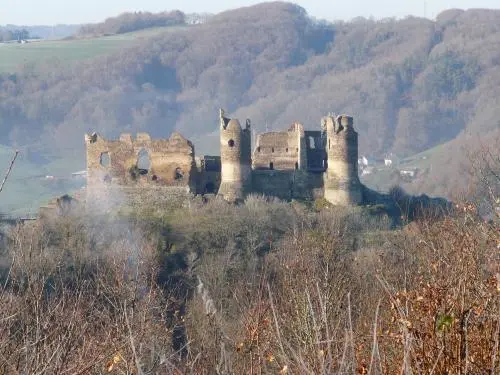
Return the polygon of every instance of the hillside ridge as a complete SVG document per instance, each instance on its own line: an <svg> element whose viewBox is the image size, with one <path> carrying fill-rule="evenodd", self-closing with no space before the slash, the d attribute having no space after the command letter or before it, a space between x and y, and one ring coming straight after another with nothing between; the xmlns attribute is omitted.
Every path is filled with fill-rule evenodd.
<svg viewBox="0 0 500 375"><path fill-rule="evenodd" d="M252 118L256 131L281 128L296 121L313 126L317 113L327 113L336 107L343 112L356 114L360 138L360 154L376 157L391 153L406 157L447 142L456 142L474 148L469 134L497 134L499 127L500 63L500 10L449 10L439 15L435 21L413 17L397 20L377 21L362 19L332 24L311 19L303 8L290 3L265 3L254 6L225 12L210 18L205 24L172 33L160 33L120 51L69 64L57 60L24 68L19 73L0 75L0 122L5 130L0 135L0 143L26 146L32 152L55 158L81 158L83 148L81 133L97 130L107 137L115 137L122 132L148 131L154 137L165 137L176 129L192 139L204 139L199 152L214 152L217 148L217 139L213 135L217 125L216 108L223 107L238 117ZM460 152L436 162L421 191L433 194L449 194L451 186L446 182L460 174L465 158Z"/></svg>

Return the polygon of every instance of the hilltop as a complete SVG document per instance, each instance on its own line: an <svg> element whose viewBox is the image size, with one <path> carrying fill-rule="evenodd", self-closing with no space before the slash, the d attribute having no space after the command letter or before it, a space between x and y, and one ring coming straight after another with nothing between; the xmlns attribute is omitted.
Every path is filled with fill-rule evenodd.
<svg viewBox="0 0 500 375"><path fill-rule="evenodd" d="M107 19L103 22L95 24L90 24L82 25L78 31L77 36L93 36L112 35L128 33L141 30L160 27L166 27L186 24L186 15L179 11L173 11L171 12L164 12L155 14L147 12L124 13L117 17L112 17Z"/></svg>
<svg viewBox="0 0 500 375"><path fill-rule="evenodd" d="M467 166L466 149L494 140L500 126L500 88L500 10L450 10L439 15L435 21L412 17L379 21L357 19L350 22L327 23L311 19L303 8L289 3L266 3L217 14L203 24L187 27L166 28L138 40L117 43L115 48L102 47L103 53L89 53L95 46L108 40L103 38L69 41L61 49L78 51L74 58L64 56L48 61L41 59L16 71L3 68L7 73L0 76L0 122L5 130L0 135L0 143L25 146L28 150L50 160L67 158L82 165L84 159L82 133L95 130L112 139L122 132L148 131L153 137L167 137L177 129L195 142L198 154L217 152L217 109L221 106L236 117L250 118L257 133L266 129L280 129L297 120L309 128L317 128L317 114L335 111L352 114L360 134L360 153L379 159L391 152L403 159L444 144L447 151L429 159L432 167L418 184L419 192L450 195L458 186L454 182ZM129 33L107 38L128 38ZM0 48L0 59L5 62L3 52Z"/></svg>

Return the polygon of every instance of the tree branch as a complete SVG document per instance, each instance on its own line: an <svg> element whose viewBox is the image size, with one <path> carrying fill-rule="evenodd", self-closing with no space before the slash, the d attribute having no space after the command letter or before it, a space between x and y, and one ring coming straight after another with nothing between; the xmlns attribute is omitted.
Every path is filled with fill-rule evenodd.
<svg viewBox="0 0 500 375"><path fill-rule="evenodd" d="M15 154L11 162L4 178L1 184L0 185L0 192L2 192L4 186L10 174L16 159L19 153L18 149L17 151L16 149Z"/></svg>

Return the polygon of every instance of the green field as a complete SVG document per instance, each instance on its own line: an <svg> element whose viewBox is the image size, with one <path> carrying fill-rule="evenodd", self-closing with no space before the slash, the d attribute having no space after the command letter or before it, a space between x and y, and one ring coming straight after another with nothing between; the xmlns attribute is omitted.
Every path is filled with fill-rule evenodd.
<svg viewBox="0 0 500 375"><path fill-rule="evenodd" d="M401 160L400 165L403 168L417 168L422 170L427 168L431 165L432 161L434 161L442 155L446 150L446 143L444 143L414 155Z"/></svg>
<svg viewBox="0 0 500 375"><path fill-rule="evenodd" d="M167 32L174 32L185 28L188 26L181 26L179 27L167 27L147 29L136 32L103 37L49 41L34 41L26 44L10 43L0 43L0 73L12 73L20 70L23 66L27 65L55 59L66 62L78 61L112 53L139 43L143 40Z"/></svg>
<svg viewBox="0 0 500 375"><path fill-rule="evenodd" d="M419 175L426 174L436 160L442 159L441 155L446 152L445 144L441 144L434 147L414 155L402 159L398 161L391 167L387 167L383 165L377 165L375 173L362 176L361 179L362 183L372 189L382 192L386 192L395 185L405 184L405 181L401 180L399 172L401 170L406 170L417 169Z"/></svg>
<svg viewBox="0 0 500 375"><path fill-rule="evenodd" d="M40 206L45 204L51 199L76 190L84 185L84 180L71 179L71 172L75 172L74 166L64 166L59 163L54 163L44 166L38 166L30 162L21 151L16 160L11 174L4 187L4 190L0 194L0 214L5 214L11 216L23 216L37 213ZM11 148L0 145L0 184L3 179L15 151ZM54 179L45 178L48 175L54 175Z"/></svg>

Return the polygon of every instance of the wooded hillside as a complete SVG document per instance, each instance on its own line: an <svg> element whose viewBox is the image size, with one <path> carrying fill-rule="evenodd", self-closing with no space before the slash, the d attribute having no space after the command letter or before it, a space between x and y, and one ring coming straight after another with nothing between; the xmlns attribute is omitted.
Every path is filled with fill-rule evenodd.
<svg viewBox="0 0 500 375"><path fill-rule="evenodd" d="M355 116L355 125L360 135L360 153L379 157L391 151L405 157L452 140L425 181L432 181L433 186L419 186L429 193L449 193L447 185L461 172L468 144L491 140L500 127L500 10L449 10L439 15L436 21L411 17L401 20L374 21L360 18L349 22L328 23L311 20L303 8L288 3L264 3L256 6L229 11L210 18L207 23L159 35L118 53L72 64L61 61L40 62L17 73L0 75L0 143L23 147L33 154L49 159L71 156L73 160L84 160L83 133L95 129L107 137L115 137L121 132L148 131L155 137L166 137L175 129L195 141L197 152L218 153L216 132L218 108L223 107L235 117L250 118L257 133L267 128L282 129L297 120L312 128L318 127L321 116L331 111L350 113Z"/></svg>

